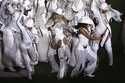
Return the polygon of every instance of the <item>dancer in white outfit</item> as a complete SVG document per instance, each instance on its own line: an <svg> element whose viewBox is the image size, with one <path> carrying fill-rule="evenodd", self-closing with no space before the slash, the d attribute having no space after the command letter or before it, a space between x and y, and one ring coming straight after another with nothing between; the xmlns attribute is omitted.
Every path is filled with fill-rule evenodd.
<svg viewBox="0 0 125 83"><path fill-rule="evenodd" d="M97 65L97 54L94 52L92 50L89 44L90 40L91 42L91 37L90 39L91 35L92 27L95 27L93 26L94 24L93 22L89 17L85 16L87 17L82 17L79 22L80 24L81 22L81 26L79 26L79 30L78 37L79 41L76 48L75 53L76 58L77 56L76 60L77 59L76 65L71 74L71 76L73 76L79 73L82 73L83 70L85 74L86 75L90 77L93 77L93 75L92 75L94 72Z"/></svg>

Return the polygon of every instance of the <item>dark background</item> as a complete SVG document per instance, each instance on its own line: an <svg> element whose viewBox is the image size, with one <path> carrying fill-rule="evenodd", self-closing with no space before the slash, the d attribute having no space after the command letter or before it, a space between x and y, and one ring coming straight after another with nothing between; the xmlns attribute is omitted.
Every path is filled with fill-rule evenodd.
<svg viewBox="0 0 125 83"><path fill-rule="evenodd" d="M114 65L111 67L108 66L107 54L105 50L102 47L100 50L98 54L100 55L99 59L100 59L98 68L96 72L95 71L96 75L95 78L83 78L82 76L74 77L76 78L71 78L68 76L62 80L61 81L61 82L65 81L67 82L77 80L125 80L125 54L123 50L124 46L123 46L125 42L123 38L124 38L125 33L122 32L125 32L125 28L123 28L123 22L119 23L118 23L114 21L111 23L112 31L112 43L114 58ZM51 69L50 71L50 66L47 66L49 65L45 63L41 63L35 68L36 70L35 76L34 74L33 76L33 80L37 81L40 80L57 80L56 75L57 74L52 74L50 73ZM107 0L109 4L111 4L113 8L118 10L123 13L122 18L124 21L125 17L125 0ZM15 78L13 78L13 79L20 80L16 78ZM25 79L20 79L22 80L27 80ZM4 79L6 80L6 78L1 78ZM8 77L7 79L9 79ZM12 81L12 77L11 79Z"/></svg>

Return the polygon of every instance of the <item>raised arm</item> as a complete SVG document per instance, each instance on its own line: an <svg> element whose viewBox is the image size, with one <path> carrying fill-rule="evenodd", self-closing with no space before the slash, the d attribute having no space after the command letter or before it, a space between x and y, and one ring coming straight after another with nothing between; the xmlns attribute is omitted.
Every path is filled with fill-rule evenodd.
<svg viewBox="0 0 125 83"><path fill-rule="evenodd" d="M24 10L23 8L20 13L20 15L16 22L18 26L21 30L23 32L22 30L25 29L25 28L20 22L23 16ZM22 28L23 28L24 29L22 29Z"/></svg>

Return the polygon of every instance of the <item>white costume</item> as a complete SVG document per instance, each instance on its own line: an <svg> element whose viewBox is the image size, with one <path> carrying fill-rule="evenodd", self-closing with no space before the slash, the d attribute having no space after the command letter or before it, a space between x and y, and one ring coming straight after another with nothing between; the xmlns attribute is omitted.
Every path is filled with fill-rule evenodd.
<svg viewBox="0 0 125 83"><path fill-rule="evenodd" d="M120 22L121 20L120 16L121 14L120 12L114 9L109 5L106 2L106 0L0 0L0 21L1 23L0 30L3 34L3 38L1 38L1 44L3 41L3 45L0 47L0 51L2 48L4 53L0 52L0 68L3 69L2 65L6 68L6 67L10 69L11 71L15 71L14 67L12 66L17 66L22 68L26 68L28 72L28 78L31 79L31 75L34 71L34 66L40 62L49 62L52 68L52 72L58 72L58 73L57 77L61 79L63 78L67 71L68 65L66 64L68 64L74 68L71 74L71 76L73 76L77 74L82 72L84 69L84 74L88 76L92 77L94 72L97 65L97 52L99 48L99 46L103 47L103 45L108 53L109 61L110 59L109 65L113 65L113 58L111 42L111 28L109 23L112 18L116 21ZM55 61L55 56L57 56L59 60L59 64L58 65L56 59ZM4 64L4 66L2 63L2 59Z"/></svg>
<svg viewBox="0 0 125 83"><path fill-rule="evenodd" d="M92 76L92 75L94 72L96 67L97 61L97 54L96 54L92 51L90 46L89 43L89 39L85 36L83 34L79 34L78 37L79 40L77 46L76 45L75 56L77 57L76 60L76 65L71 74L71 76L73 76L79 73L80 73L85 69L84 73L88 76ZM93 21L88 17L86 16L87 17L82 17L79 21L79 23L83 23L87 24L94 25ZM86 27L88 28L88 31L90 31L91 34L91 31L92 27L90 26ZM87 64L85 63L87 62L89 61L89 63ZM87 65L87 66L86 68L85 65ZM81 68L79 67L82 66Z"/></svg>

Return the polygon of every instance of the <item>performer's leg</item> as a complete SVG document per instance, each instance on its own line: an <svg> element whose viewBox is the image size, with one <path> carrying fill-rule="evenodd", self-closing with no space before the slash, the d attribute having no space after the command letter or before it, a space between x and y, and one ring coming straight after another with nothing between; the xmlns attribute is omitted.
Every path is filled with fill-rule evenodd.
<svg viewBox="0 0 125 83"><path fill-rule="evenodd" d="M71 52L69 47L67 47L69 46L65 47L65 55L67 60L66 60L68 64L69 64L71 56Z"/></svg>
<svg viewBox="0 0 125 83"><path fill-rule="evenodd" d="M22 45L21 48L21 53L23 54L21 54L24 61L25 66L27 71L28 71L28 78L31 79L32 79L32 75L33 71L32 67L31 60L28 54L28 50L25 48L26 47Z"/></svg>
<svg viewBox="0 0 125 83"><path fill-rule="evenodd" d="M105 44L105 48L108 54L109 61L109 65L112 66L113 64L113 59L112 46L111 41L111 37L109 37Z"/></svg>
<svg viewBox="0 0 125 83"><path fill-rule="evenodd" d="M93 77L92 73L93 74L94 73L97 66L97 54L94 53L96 52L93 52L89 47L88 49L88 54L87 58L89 63L88 63L86 68L85 69L85 73L88 75L86 76Z"/></svg>
<svg viewBox="0 0 125 83"><path fill-rule="evenodd" d="M78 45L79 41L77 38L73 38L72 46L72 50L71 54L70 63L69 62L70 66L75 67L77 62L77 60L76 56L77 58L76 53L77 55L76 49Z"/></svg>
<svg viewBox="0 0 125 83"><path fill-rule="evenodd" d="M53 49L50 47L49 46L48 55L48 59L50 63L52 70L52 72L58 72L59 71L59 67L55 59L55 54L57 54L55 49Z"/></svg>
<svg viewBox="0 0 125 83"><path fill-rule="evenodd" d="M84 55L84 51L79 49L77 49L76 53L78 54L76 56L78 57L76 65L71 74L71 78L72 77L79 74L80 72L81 74L81 70L84 69L86 60L86 55ZM82 66L82 69L79 68Z"/></svg>
<svg viewBox="0 0 125 83"><path fill-rule="evenodd" d="M63 78L66 72L66 61L65 52L65 48L59 48L58 51L58 55L60 63L60 69L59 67L60 70L58 74L58 78L61 79Z"/></svg>

